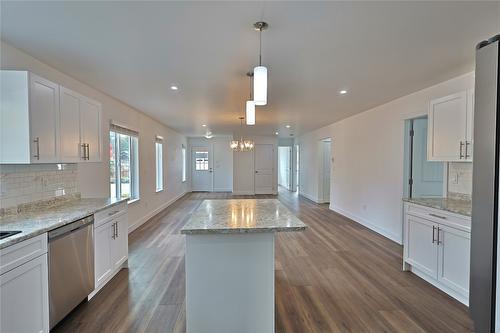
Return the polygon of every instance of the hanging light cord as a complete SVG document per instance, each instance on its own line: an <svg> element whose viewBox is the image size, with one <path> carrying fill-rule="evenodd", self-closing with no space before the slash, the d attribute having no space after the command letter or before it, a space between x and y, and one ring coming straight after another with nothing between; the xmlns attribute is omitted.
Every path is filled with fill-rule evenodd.
<svg viewBox="0 0 500 333"><path fill-rule="evenodd" d="M261 61L262 55L261 57L262 45L262 27L260 27L259 32L259 66L261 66Z"/></svg>

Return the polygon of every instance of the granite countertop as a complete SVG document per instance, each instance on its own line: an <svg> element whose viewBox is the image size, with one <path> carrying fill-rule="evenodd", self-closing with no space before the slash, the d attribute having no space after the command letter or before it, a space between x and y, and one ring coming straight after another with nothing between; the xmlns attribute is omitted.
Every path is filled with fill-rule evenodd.
<svg viewBox="0 0 500 333"><path fill-rule="evenodd" d="M65 225L109 207L118 204L128 199L102 198L83 198L63 202L36 210L24 212L17 214L0 217L0 231L9 231L20 230L22 232L0 240L0 249L17 243Z"/></svg>
<svg viewBox="0 0 500 333"><path fill-rule="evenodd" d="M403 198L404 201L424 206L447 211L458 214L471 217L471 211L472 205L471 200L467 200L450 198Z"/></svg>
<svg viewBox="0 0 500 333"><path fill-rule="evenodd" d="M285 206L275 199L232 199L230 200L204 200L181 230L181 234L230 234L253 233L271 232L294 231L303 231L307 226L290 212Z"/></svg>

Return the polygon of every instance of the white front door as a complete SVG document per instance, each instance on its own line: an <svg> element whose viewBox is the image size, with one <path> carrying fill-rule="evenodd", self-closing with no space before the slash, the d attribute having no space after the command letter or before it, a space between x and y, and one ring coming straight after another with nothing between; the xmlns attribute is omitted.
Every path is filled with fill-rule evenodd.
<svg viewBox="0 0 500 333"><path fill-rule="evenodd" d="M271 144L256 144L255 147L255 194L274 194L274 146Z"/></svg>
<svg viewBox="0 0 500 333"><path fill-rule="evenodd" d="M192 147L192 191L207 191L211 192L213 189L213 175L211 149L208 147Z"/></svg>

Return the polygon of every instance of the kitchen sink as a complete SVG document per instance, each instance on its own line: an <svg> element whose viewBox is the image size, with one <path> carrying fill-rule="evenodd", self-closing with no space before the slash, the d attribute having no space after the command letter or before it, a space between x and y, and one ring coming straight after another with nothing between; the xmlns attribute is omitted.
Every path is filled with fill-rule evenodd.
<svg viewBox="0 0 500 333"><path fill-rule="evenodd" d="M6 238L11 236L22 232L23 231L19 231L15 230L17 231L0 231L0 239Z"/></svg>

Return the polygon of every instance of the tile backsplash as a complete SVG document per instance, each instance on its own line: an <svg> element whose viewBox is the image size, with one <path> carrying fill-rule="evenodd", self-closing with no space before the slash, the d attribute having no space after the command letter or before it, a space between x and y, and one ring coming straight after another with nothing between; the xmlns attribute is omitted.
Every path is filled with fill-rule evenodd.
<svg viewBox="0 0 500 333"><path fill-rule="evenodd" d="M458 195L461 196L472 196L472 173L473 163L463 163L465 162L456 163L450 162L448 165L448 196Z"/></svg>
<svg viewBox="0 0 500 333"><path fill-rule="evenodd" d="M34 165L0 165L0 208L9 208L31 202L50 199L67 195L77 195L79 191L77 178L78 174L78 164L36 164Z"/></svg>

